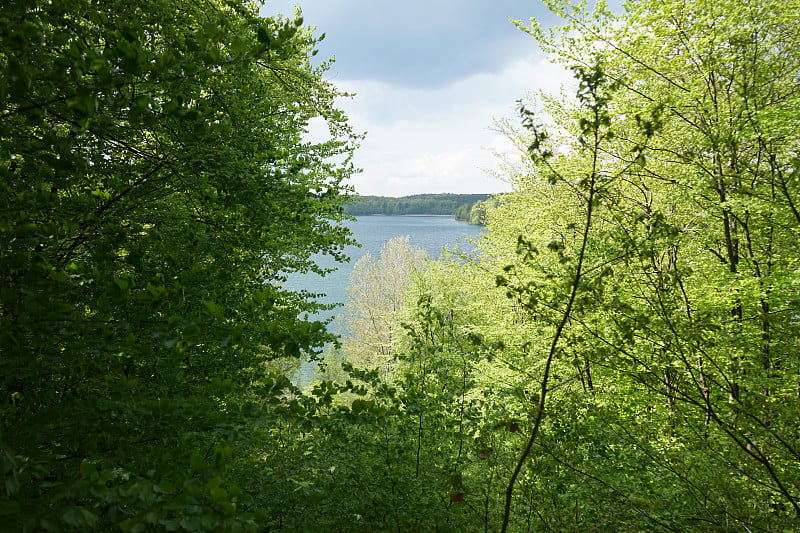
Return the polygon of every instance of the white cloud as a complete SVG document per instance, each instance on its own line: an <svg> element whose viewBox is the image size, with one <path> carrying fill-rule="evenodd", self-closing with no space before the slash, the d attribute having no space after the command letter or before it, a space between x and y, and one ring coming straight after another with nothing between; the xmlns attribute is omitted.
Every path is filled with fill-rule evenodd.
<svg viewBox="0 0 800 533"><path fill-rule="evenodd" d="M358 193L396 196L428 192L499 192L510 189L507 183L487 175L484 169L496 169L499 163L485 147L501 152L510 150L502 135L492 130L496 118L508 117L518 123L514 104L531 91L542 90L556 94L562 82L571 78L567 72L543 59L534 38L515 28L507 18L526 20L533 16L546 25L556 20L544 4L522 0L412 0L390 3L367 0L266 0L263 13L293 12L292 4L302 3L305 23L317 26L316 35L325 31L327 38L321 43L319 57L337 56L329 74L331 81L344 90L357 93L356 99L340 101L356 131L366 131L368 135L356 155L355 164L364 170L351 181ZM313 126L311 138L321 129Z"/></svg>
<svg viewBox="0 0 800 533"><path fill-rule="evenodd" d="M543 3L526 0L405 0L401 3L366 0L267 0L261 11L265 15L278 12L293 14L295 2L301 4L305 23L317 27L317 34L324 32L327 37L320 47L320 59L336 55L332 73L344 79L371 79L408 87L439 88L472 72L495 72L503 68L506 63L526 54L531 40L511 24L508 18L526 20L534 16L544 23L556 19Z"/></svg>
<svg viewBox="0 0 800 533"><path fill-rule="evenodd" d="M444 192L476 193L480 192L493 193L508 190L509 184L492 177L488 177L483 169L497 167L497 162L488 149L507 151L511 145L500 134L491 130L495 117L515 117L515 102L529 92L541 90L556 94L562 84L570 79L569 73L538 55L511 62L499 72L475 74L438 89L419 89L395 86L370 80L337 82L341 88L358 94L354 99L341 102L356 131L367 131L367 137L356 156L356 165L365 170L351 180L358 193L397 196L410 194Z"/></svg>

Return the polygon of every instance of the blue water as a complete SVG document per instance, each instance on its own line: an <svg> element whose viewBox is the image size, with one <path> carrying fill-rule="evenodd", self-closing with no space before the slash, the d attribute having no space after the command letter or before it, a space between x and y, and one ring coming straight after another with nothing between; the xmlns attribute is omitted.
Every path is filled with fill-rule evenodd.
<svg viewBox="0 0 800 533"><path fill-rule="evenodd" d="M314 273L291 275L286 284L287 288L298 290L305 289L311 292L326 295L317 300L323 303L346 303L346 290L354 264L368 252L378 260L383 245L392 238L400 236L408 236L410 245L422 248L432 258L438 258L444 248L466 252L472 251L475 247L468 241L478 239L482 228L457 221L453 217L437 216L364 216L347 223L356 241L363 246L359 247L352 246L347 248L346 253L350 259L349 263L337 263L327 256L316 256L315 261L324 268L336 268L337 270L322 277ZM313 378L314 364L304 362L297 380L301 384ZM320 313L311 317L316 320L334 319L341 307L333 311ZM328 326L333 332L338 332L335 320Z"/></svg>

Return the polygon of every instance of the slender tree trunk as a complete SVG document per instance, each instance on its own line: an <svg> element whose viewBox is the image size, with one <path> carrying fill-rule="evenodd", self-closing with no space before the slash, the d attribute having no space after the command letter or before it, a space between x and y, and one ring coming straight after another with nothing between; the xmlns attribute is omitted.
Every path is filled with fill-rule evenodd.
<svg viewBox="0 0 800 533"><path fill-rule="evenodd" d="M733 217L729 207L725 205L727 201L727 194L725 181L722 171L721 165L718 164L717 190L722 208L723 233L726 252L726 262L730 273L734 275L738 274L738 266L740 258L739 249L738 229L735 217ZM740 400L741 361L735 345L730 351L728 366L730 374L729 383L729 403L734 403ZM732 340L739 335L743 316L742 301L737 297L733 306L730 310L730 315L733 319L736 330L731 333ZM719 160L720 156L716 154L715 158Z"/></svg>
<svg viewBox="0 0 800 533"><path fill-rule="evenodd" d="M599 131L595 130L595 148L594 157L588 192L586 214L581 244L574 275L571 281L570 295L560 320L553 335L546 360L545 367L541 382L540 392L536 415L531 433L513 471L506 490L504 512L501 529L501 533L506 533L509 524L511 503L516 480L529 456L533 445L538 435L545 413L546 399L551 368L563 331L570 319L583 275L583 266L594 213L597 171L597 148L599 144ZM599 123L597 112L595 112L595 121Z"/></svg>
<svg viewBox="0 0 800 533"><path fill-rule="evenodd" d="M586 374L586 378L587 386L589 392L593 392L594 389L593 384L591 370L591 366L590 361L586 358L584 368Z"/></svg>

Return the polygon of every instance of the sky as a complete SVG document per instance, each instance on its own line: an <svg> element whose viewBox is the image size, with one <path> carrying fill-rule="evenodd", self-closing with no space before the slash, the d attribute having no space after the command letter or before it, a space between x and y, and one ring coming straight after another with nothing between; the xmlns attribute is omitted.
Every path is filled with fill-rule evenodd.
<svg viewBox="0 0 800 533"><path fill-rule="evenodd" d="M498 161L490 150L510 151L510 142L492 129L495 119L516 117L515 103L532 90L556 91L571 78L564 68L551 64L538 49L534 39L514 26L510 19L528 21L533 17L548 26L556 21L540 0L266 0L260 12L265 16L279 13L293 17L295 5L300 4L305 25L317 27L313 35L327 35L319 46L319 59L336 58L325 77L341 89L357 95L352 99L340 99L337 104L347 112L354 131L367 133L355 157L355 165L363 170L349 181L360 195L402 196L425 193L498 193L510 190L510 185L486 171L498 168Z"/></svg>

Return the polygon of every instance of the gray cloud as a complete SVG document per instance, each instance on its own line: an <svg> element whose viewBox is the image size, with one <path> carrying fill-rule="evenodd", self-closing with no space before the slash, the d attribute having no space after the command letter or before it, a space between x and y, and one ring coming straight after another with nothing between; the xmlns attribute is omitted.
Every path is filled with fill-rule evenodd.
<svg viewBox="0 0 800 533"><path fill-rule="evenodd" d="M304 23L318 27L316 34L327 33L318 57L325 59L335 54L336 60L326 77L341 88L358 94L354 99L338 102L350 116L354 130L367 132L366 139L356 154L355 163L364 170L350 181L358 193L400 196L428 192L457 192L492 193L508 190L511 185L486 174L485 169L497 169L498 162L484 147L502 153L513 153L513 146L491 127L495 118L515 116L514 103L529 91L558 92L559 87L571 78L563 68L550 64L537 49L534 39L514 27L509 18L527 21L533 16L546 25L554 21L542 3L537 0L361 0L269 0L261 10L264 15L281 13L293 16L295 2L302 4Z"/></svg>
<svg viewBox="0 0 800 533"><path fill-rule="evenodd" d="M528 55L535 46L532 39L515 28L508 18L527 20L534 16L546 23L553 18L541 3L523 0L409 0L402 2L369 0L300 0L306 24L318 26L318 33L326 32L326 39L321 46L320 57L337 56L331 75L335 79L368 79L408 87L440 87L475 73L496 72L517 58ZM294 0L267 2L261 13L293 13Z"/></svg>

